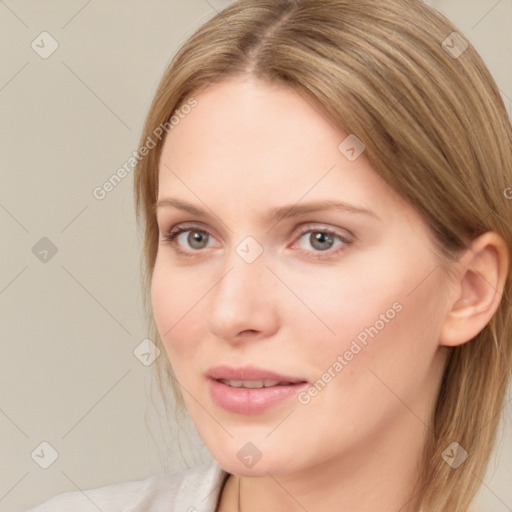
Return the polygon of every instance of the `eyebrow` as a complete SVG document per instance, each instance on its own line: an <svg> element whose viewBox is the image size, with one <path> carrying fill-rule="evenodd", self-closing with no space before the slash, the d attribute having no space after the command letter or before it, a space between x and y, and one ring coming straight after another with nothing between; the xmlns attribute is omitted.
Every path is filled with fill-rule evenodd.
<svg viewBox="0 0 512 512"><path fill-rule="evenodd" d="M321 211L335 210L339 210L351 213L366 215L381 220L375 212L366 208L353 205L344 201L328 200L321 200L307 203L286 205L272 209L266 216L264 220L267 222L276 222L281 220L285 217L293 217ZM158 200L155 206L155 210L163 208L172 207L185 211L195 216L203 218L209 218L214 216L204 209L176 198L169 197Z"/></svg>

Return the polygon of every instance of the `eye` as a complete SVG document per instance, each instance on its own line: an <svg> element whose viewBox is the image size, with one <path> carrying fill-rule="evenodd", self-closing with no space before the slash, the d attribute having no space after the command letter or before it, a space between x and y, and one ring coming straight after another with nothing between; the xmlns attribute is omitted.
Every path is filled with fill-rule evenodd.
<svg viewBox="0 0 512 512"><path fill-rule="evenodd" d="M304 226L301 231L299 238L294 245L298 245L298 249L312 257L317 258L323 258L332 257L340 252L345 251L354 243L350 234L344 234L328 228L316 226ZM171 228L168 234L161 239L162 244L170 244L179 255L192 257L200 255L201 251L210 247L214 246L211 242L216 239L206 230L196 225L179 225Z"/></svg>
<svg viewBox="0 0 512 512"><path fill-rule="evenodd" d="M162 243L172 244L177 252L184 255L194 256L193 252L199 252L203 249L209 247L209 243L214 238L207 231L196 226L188 226L182 225L180 226L176 226L170 230L170 232L161 239Z"/></svg>
<svg viewBox="0 0 512 512"><path fill-rule="evenodd" d="M330 229L317 227L313 228L309 227L302 231L299 239L297 243L300 249L308 252L319 253L321 254L314 254L314 257L327 257L347 249L353 242L347 236ZM314 251L310 251L312 247Z"/></svg>

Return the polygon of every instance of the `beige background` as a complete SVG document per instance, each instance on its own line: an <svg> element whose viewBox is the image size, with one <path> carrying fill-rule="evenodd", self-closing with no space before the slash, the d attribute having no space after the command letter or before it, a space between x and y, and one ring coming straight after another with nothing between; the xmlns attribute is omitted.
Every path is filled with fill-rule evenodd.
<svg viewBox="0 0 512 512"><path fill-rule="evenodd" d="M209 457L188 422L179 431L173 420L159 419L161 409L152 407L149 384L151 372L132 352L146 337L138 284L138 261L140 246L134 223L131 174L102 200L94 199L92 189L102 185L136 150L144 117L161 74L179 45L204 21L229 2L220 0L140 0L110 1L0 0L0 158L2 177L0 192L0 226L2 238L0 286L1 335L0 354L0 511L20 511L66 490L86 489L192 465ZM429 2L449 17L479 50L497 81L512 116L512 0L434 0ZM478 500L486 512L512 511L512 405L508 402L503 436ZM44 30L58 42L58 49L44 60L30 46ZM52 449L40 443L47 441L59 456L46 470L39 466L51 462ZM39 51L51 49L49 36L45 40ZM179 455L177 439L181 440L184 456Z"/></svg>

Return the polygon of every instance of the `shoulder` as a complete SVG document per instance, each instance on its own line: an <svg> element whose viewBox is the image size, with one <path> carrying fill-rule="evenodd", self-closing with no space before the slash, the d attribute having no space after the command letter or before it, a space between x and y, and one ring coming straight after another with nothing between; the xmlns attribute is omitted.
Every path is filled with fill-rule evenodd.
<svg viewBox="0 0 512 512"><path fill-rule="evenodd" d="M105 512L170 512L174 511L187 512L213 512L221 487L228 474L214 461L191 469L170 473L164 473L152 476L143 480L131 481L109 485L94 489L62 493L35 507L25 512L96 512L100 511Z"/></svg>

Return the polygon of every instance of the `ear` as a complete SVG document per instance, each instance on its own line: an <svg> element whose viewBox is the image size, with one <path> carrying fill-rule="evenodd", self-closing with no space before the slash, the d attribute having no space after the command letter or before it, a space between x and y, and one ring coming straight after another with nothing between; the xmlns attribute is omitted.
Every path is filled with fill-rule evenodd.
<svg viewBox="0 0 512 512"><path fill-rule="evenodd" d="M502 237L494 232L487 232L473 240L469 249L465 251L456 264L456 275L451 302L440 335L440 344L446 346L455 346L460 345L474 338L488 323L498 308L502 295L508 271L509 262L507 246Z"/></svg>

